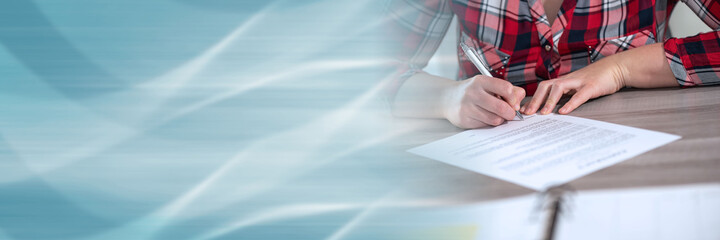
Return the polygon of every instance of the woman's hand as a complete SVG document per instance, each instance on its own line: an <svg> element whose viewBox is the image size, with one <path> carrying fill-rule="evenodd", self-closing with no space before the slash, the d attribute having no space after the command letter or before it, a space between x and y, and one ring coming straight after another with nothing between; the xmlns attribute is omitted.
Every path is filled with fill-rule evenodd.
<svg viewBox="0 0 720 240"><path fill-rule="evenodd" d="M544 105L539 114L548 114L554 109L557 103L563 95L574 95L558 112L566 115L590 99L614 93L626 86L637 88L651 88L679 86L666 59L663 43L656 43L628 50L602 59L577 71L558 78L545 81L540 83L532 100L523 106L520 111L525 114L532 114L538 111L541 105Z"/></svg>
<svg viewBox="0 0 720 240"><path fill-rule="evenodd" d="M612 55L576 71L558 78L540 82L533 98L521 108L521 112L525 114L533 114L537 112L541 114L547 114L551 113L560 99L564 95L573 95L569 101L557 112L561 114L568 114L582 104L591 99L611 94L616 92L625 86L625 68L614 59L619 55ZM542 109L538 111L542 104Z"/></svg>
<svg viewBox="0 0 720 240"><path fill-rule="evenodd" d="M521 100L525 97L525 93L524 89L514 86L508 81L486 76L479 75L459 82L454 87L448 88L444 98L444 116L454 125L461 128L477 128L487 126L496 126L501 124L508 120L512 120L515 116L515 111L519 110Z"/></svg>

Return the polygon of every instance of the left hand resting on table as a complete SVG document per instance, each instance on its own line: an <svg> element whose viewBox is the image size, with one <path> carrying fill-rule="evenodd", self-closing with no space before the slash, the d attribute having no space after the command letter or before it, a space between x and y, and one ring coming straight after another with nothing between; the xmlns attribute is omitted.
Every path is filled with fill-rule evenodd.
<svg viewBox="0 0 720 240"><path fill-rule="evenodd" d="M674 86L678 85L672 73L665 57L662 42L633 49L604 58L579 70L557 78L540 82L532 99L521 108L520 112L528 115L536 113L541 106L540 114L550 114L563 95L572 95L570 100L557 111L561 114L568 114L582 104L591 99L614 93L626 86L645 88Z"/></svg>

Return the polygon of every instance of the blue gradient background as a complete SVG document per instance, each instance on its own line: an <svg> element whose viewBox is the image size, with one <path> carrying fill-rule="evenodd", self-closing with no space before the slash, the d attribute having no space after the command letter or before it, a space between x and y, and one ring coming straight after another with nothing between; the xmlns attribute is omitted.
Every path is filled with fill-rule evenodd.
<svg viewBox="0 0 720 240"><path fill-rule="evenodd" d="M384 143L410 128L387 128L387 110L378 95L387 62L382 56L381 19L383 0L339 1L325 0L309 1L153 0L94 1L88 0L6 0L0 1L0 181L0 239L384 239L398 227L363 225L361 218L393 197L410 174L424 174L397 159ZM388 204L403 207L408 201Z"/></svg>

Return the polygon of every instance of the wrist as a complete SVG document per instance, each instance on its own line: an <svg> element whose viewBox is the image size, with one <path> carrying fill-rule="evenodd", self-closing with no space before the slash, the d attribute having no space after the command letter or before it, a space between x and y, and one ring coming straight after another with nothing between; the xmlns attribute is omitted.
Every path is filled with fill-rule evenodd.
<svg viewBox="0 0 720 240"><path fill-rule="evenodd" d="M619 90L625 87L631 86L632 77L630 76L631 72L629 70L628 65L624 64L623 61L618 61L617 66L618 76L616 81L618 85Z"/></svg>
<svg viewBox="0 0 720 240"><path fill-rule="evenodd" d="M454 115L457 115L458 109L460 105L466 89L472 82L473 78L463 80L459 81L455 81L445 87L442 92L442 114L444 118L449 119L454 118Z"/></svg>
<svg viewBox="0 0 720 240"><path fill-rule="evenodd" d="M632 86L632 80L631 73L628 66L625 61L626 59L620 54L616 54L611 56L610 56L605 59L612 64L611 69L613 69L612 73L612 77L617 87L616 91L623 88Z"/></svg>

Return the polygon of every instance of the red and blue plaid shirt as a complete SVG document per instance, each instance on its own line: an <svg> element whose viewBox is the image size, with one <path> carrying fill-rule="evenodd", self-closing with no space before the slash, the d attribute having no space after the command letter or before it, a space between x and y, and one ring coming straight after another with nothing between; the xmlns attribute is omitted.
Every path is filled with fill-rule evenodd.
<svg viewBox="0 0 720 240"><path fill-rule="evenodd" d="M398 75L389 86L389 95L394 96L404 80L416 73L421 72L438 47L455 15L458 20L458 40L476 48L484 57L494 77L508 80L515 85L524 87L529 95L533 94L539 81L555 78L582 68L606 56L637 47L658 42L665 42L666 55L672 70L679 83L684 86L720 84L720 3L716 0L683 0L706 24L716 31L685 38L670 38L667 33L667 23L673 8L679 0L564 0L554 24L549 23L541 0L390 0L387 11L392 20L388 28L394 40L399 42L401 47L395 50L395 56L400 59ZM458 79L465 79L480 73L458 48L459 68Z"/></svg>

